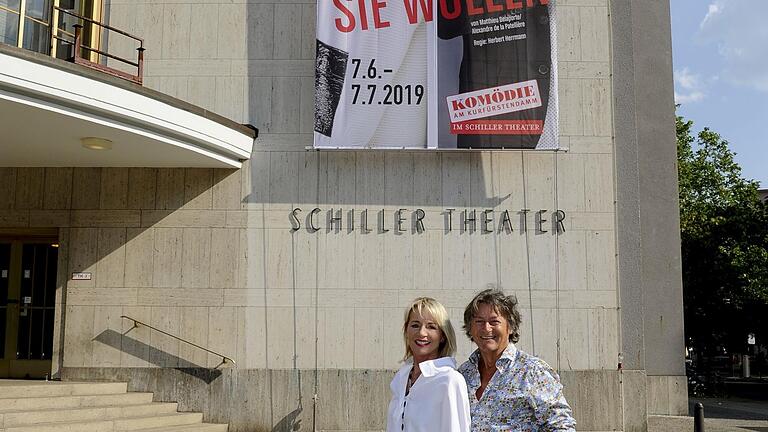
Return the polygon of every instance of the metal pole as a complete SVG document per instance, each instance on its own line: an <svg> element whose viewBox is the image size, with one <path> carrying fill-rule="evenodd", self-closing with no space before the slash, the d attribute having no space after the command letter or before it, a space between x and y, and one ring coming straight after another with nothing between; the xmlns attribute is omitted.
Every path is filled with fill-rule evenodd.
<svg viewBox="0 0 768 432"><path fill-rule="evenodd" d="M23 48L24 33L26 21L25 16L26 18L26 6L27 0L20 0L19 5L19 21L17 39L17 48Z"/></svg>
<svg viewBox="0 0 768 432"><path fill-rule="evenodd" d="M144 60L144 51L147 50L143 47L143 43L142 41L139 48L137 48L138 54L138 68L137 73L138 83L142 85L143 85Z"/></svg>
<svg viewBox="0 0 768 432"><path fill-rule="evenodd" d="M742 376L745 378L750 378L751 376L750 360L750 356L748 354L744 354L742 357Z"/></svg>
<svg viewBox="0 0 768 432"><path fill-rule="evenodd" d="M58 42L56 38L58 31L59 11L58 9L60 0L54 0L52 6L51 12L50 31L51 41L50 56L56 58L57 56L58 46Z"/></svg>
<svg viewBox="0 0 768 432"><path fill-rule="evenodd" d="M78 23L73 26L75 30L75 34L73 50L73 61L74 61L81 56L82 32L83 26Z"/></svg>
<svg viewBox="0 0 768 432"><path fill-rule="evenodd" d="M694 410L694 432L705 432L704 421L704 408L702 403L696 403Z"/></svg>

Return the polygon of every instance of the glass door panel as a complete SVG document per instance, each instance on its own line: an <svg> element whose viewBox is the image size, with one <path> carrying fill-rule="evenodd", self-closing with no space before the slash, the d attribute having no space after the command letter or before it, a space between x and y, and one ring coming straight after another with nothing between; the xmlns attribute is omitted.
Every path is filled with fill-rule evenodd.
<svg viewBox="0 0 768 432"><path fill-rule="evenodd" d="M22 47L29 50L38 52L49 55L51 46L50 19L53 4L51 0L26 0L24 15L26 16L24 22Z"/></svg>
<svg viewBox="0 0 768 432"><path fill-rule="evenodd" d="M0 319L0 378L41 378L50 373L54 323L58 249L52 245L56 239L46 240L0 239Z"/></svg>
<svg viewBox="0 0 768 432"><path fill-rule="evenodd" d="M26 2L25 15L30 18L45 22L50 22L50 15L52 11L52 0L27 0Z"/></svg>
<svg viewBox="0 0 768 432"><path fill-rule="evenodd" d="M52 351L52 345L48 346L46 341L52 341L53 321L46 322L55 307L56 271L57 256L58 249L47 244L24 244L22 255L22 275L20 295L20 306L17 345L17 359L30 360L48 360Z"/></svg>
<svg viewBox="0 0 768 432"><path fill-rule="evenodd" d="M2 0L0 0L0 43L16 46L18 37L19 24L18 3L14 9L4 7Z"/></svg>
<svg viewBox="0 0 768 432"><path fill-rule="evenodd" d="M6 346L6 334L8 314L7 315L8 304L9 286L11 255L11 244L7 243L0 243L0 359L5 358Z"/></svg>
<svg viewBox="0 0 768 432"><path fill-rule="evenodd" d="M72 45L68 43L74 41L74 25L78 24L82 25L81 44L85 47L96 49L99 47L100 27L88 21L82 20L68 13L59 13L57 23L57 35L68 42L58 42L56 57L61 58L70 58L73 56ZM101 21L101 1L97 0L59 0L59 7L68 12L97 21ZM95 62L98 60L98 54L92 52L83 48L80 56Z"/></svg>
<svg viewBox="0 0 768 432"><path fill-rule="evenodd" d="M49 24L28 18L25 18L25 23L22 47L25 49L45 54L50 54L50 29Z"/></svg>
<svg viewBox="0 0 768 432"><path fill-rule="evenodd" d="M4 8L11 9L17 11L19 10L20 4L20 0L0 0L0 8Z"/></svg>

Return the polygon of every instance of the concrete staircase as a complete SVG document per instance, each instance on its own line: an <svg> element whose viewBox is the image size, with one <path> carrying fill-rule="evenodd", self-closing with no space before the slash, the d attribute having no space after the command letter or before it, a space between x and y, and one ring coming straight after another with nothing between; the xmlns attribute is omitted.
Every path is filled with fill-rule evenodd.
<svg viewBox="0 0 768 432"><path fill-rule="evenodd" d="M0 432L103 432L124 431L163 432L227 432L228 425L202 423L202 413L178 413L176 403L154 403L152 393L127 393L127 383L88 383L0 380Z"/></svg>

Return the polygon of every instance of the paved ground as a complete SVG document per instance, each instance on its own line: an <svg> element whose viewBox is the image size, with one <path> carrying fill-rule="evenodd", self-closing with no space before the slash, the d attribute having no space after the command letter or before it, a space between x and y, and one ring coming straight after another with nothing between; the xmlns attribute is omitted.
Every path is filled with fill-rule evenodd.
<svg viewBox="0 0 768 432"><path fill-rule="evenodd" d="M695 403L700 402L704 405L705 421L705 432L768 432L768 401L760 401L736 398L689 398L690 415L693 415L693 407Z"/></svg>

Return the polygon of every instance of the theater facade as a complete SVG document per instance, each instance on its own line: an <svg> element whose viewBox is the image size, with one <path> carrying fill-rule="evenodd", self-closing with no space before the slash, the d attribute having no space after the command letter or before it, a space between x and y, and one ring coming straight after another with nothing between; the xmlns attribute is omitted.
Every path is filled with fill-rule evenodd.
<svg viewBox="0 0 768 432"><path fill-rule="evenodd" d="M154 392L156 399L178 401L182 410L203 411L206 421L230 424L230 431L383 431L391 378L403 356L402 317L404 307L416 296L432 296L447 306L455 327L461 326L464 305L480 290L494 284L517 296L523 317L520 348L543 358L559 372L580 431L646 431L649 416L687 414L669 3L655 0L558 0L521 2L521 8L548 5L553 29L543 41L558 60L534 68L547 82L470 95L433 113L412 111L406 100L437 100L447 89L401 85L400 104L377 103L364 80L387 81L386 65L360 61L359 83L341 87L333 65L355 47L319 40L326 14L342 28L398 29L386 8L401 7L414 14L421 1L272 0L231 2L180 0L28 1L0 3L0 125L0 378L128 381L130 390ZM510 116L499 122L452 120L434 129L420 125L444 115L478 115L476 104L495 102ZM437 28L434 46L424 42L425 59L386 45L378 49L408 65L424 63L432 69L428 51L461 41ZM548 140L544 147L523 139L510 149L472 136L496 131L535 132ZM440 1L433 6L450 15L459 8L486 12L516 1ZM456 90L469 94L474 79L454 61ZM506 19L482 21L469 19L473 28L522 28ZM524 104L537 105L541 120L514 117ZM472 344L459 330L459 363L472 352ZM485 50L510 39L499 36L475 44ZM353 139L367 133L363 145Z"/></svg>

